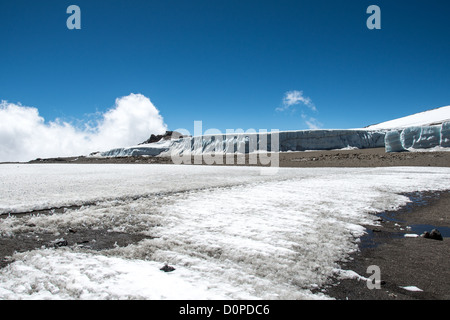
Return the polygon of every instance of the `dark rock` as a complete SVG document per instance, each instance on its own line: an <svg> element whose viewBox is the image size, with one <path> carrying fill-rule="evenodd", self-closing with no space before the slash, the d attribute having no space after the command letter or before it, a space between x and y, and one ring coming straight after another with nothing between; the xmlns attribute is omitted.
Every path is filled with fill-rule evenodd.
<svg viewBox="0 0 450 320"><path fill-rule="evenodd" d="M161 141L162 139L164 140L168 140L172 139L172 136L175 139L183 138L183 135L182 137L181 133L174 131L166 131L166 133L162 135L156 135L152 134L149 139L148 139L138 145L153 143Z"/></svg>
<svg viewBox="0 0 450 320"><path fill-rule="evenodd" d="M426 238L430 238L430 233L427 231L425 231L421 236L421 237Z"/></svg>
<svg viewBox="0 0 450 320"><path fill-rule="evenodd" d="M442 241L443 239L442 235L441 234L437 229L433 229L430 234L430 238L435 240L439 240Z"/></svg>
<svg viewBox="0 0 450 320"><path fill-rule="evenodd" d="M58 241L56 241L52 243L55 248L63 247L64 246L68 246L68 242L66 240L62 239Z"/></svg>
<svg viewBox="0 0 450 320"><path fill-rule="evenodd" d="M443 238L441 234L437 229L433 229L431 232L425 231L421 236L421 237L431 239L442 241L443 241Z"/></svg>
<svg viewBox="0 0 450 320"><path fill-rule="evenodd" d="M166 272L171 272L177 269L173 268L175 267L170 266L166 263L160 270Z"/></svg>

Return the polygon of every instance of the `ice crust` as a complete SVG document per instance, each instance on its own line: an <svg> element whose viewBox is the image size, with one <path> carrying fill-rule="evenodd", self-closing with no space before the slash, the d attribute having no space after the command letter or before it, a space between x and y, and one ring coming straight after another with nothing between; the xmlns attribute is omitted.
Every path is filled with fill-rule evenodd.
<svg viewBox="0 0 450 320"><path fill-rule="evenodd" d="M446 122L441 125L431 126L418 126L399 129L387 132L385 138L385 144L386 152L400 152L408 150L427 149L438 147L446 148L450 147L450 122Z"/></svg>
<svg viewBox="0 0 450 320"><path fill-rule="evenodd" d="M215 135L207 135L195 137L188 137L170 141L170 143L156 143L132 147L120 148L102 152L100 156L109 157L126 156L147 155L151 156L160 155L181 155L187 153L194 155L205 153L250 153L260 151L282 151L329 150L335 149L354 148L362 149L371 148L384 147L384 140L385 132L381 130L372 131L368 130L307 130L303 131L292 131L261 133L250 133ZM273 135L278 135L278 144L273 143Z"/></svg>

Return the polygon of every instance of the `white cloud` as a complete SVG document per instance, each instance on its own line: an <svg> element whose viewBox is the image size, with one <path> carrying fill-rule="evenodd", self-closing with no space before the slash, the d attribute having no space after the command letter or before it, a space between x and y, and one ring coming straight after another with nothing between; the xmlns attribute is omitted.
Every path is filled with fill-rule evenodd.
<svg viewBox="0 0 450 320"><path fill-rule="evenodd" d="M323 124L321 123L316 119L312 117L310 117L304 114L302 114L302 117L304 120L309 129L311 129L313 130L322 128Z"/></svg>
<svg viewBox="0 0 450 320"><path fill-rule="evenodd" d="M306 106L312 110L317 112L317 110L311 99L308 97L303 96L303 91L299 91L295 90L293 91L289 91L285 93L282 103L281 107L276 108L277 111L283 111L288 109L293 106L298 105L302 105Z"/></svg>
<svg viewBox="0 0 450 320"><path fill-rule="evenodd" d="M290 110L294 111L296 110L294 106L299 105L306 106L312 111L317 112L317 108L309 97L305 97L302 91L293 90L295 91L287 91L284 95L282 102L282 106L277 108L276 107L276 111L283 111ZM301 116L305 123L309 129L318 129L322 128L323 124L319 122L316 118L306 115L304 111L302 110Z"/></svg>
<svg viewBox="0 0 450 320"><path fill-rule="evenodd" d="M46 123L45 119L39 115L38 109L10 103L4 101L0 101L0 161L26 161L38 158L85 155L95 151L107 150L112 148L132 145L145 141L152 133L157 134L164 133L167 128L160 113L148 98L140 94L130 94L130 95L116 99L114 107L103 114L94 126L86 124L84 129L80 129L67 122L58 119Z"/></svg>

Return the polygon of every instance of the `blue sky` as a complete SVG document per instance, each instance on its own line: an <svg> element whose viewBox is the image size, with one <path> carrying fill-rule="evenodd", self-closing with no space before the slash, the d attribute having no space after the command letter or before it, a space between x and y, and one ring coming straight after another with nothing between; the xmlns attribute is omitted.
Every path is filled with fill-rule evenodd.
<svg viewBox="0 0 450 320"><path fill-rule="evenodd" d="M102 1L96 0L44 1L2 0L0 4L0 100L35 107L47 122L58 118L78 124L113 107L116 99L136 92L148 97L159 111L169 129L185 128L192 131L194 120L203 120L203 129L214 128L221 130L242 128L292 130L309 128L313 118L315 126L323 128L350 128L363 126L450 104L450 28L450 1L411 1L348 0L342 1L302 0L182 0L134 1L116 0ZM67 8L71 3L81 7L81 30L70 30L66 28ZM366 8L373 3L381 8L381 30L368 30ZM302 102L288 107L282 103L288 92L302 92L310 106Z"/></svg>

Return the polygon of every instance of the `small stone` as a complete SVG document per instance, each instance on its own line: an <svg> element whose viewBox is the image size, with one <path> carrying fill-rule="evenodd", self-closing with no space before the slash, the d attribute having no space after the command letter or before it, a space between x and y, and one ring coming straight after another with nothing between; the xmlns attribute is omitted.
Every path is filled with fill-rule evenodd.
<svg viewBox="0 0 450 320"><path fill-rule="evenodd" d="M166 263L160 270L166 272L171 272L177 269L173 268L175 267L170 266Z"/></svg>
<svg viewBox="0 0 450 320"><path fill-rule="evenodd" d="M437 229L433 229L431 232L425 231L421 236L421 237L431 239L442 241L443 241L443 238L441 234Z"/></svg>
<svg viewBox="0 0 450 320"><path fill-rule="evenodd" d="M421 237L426 238L430 238L430 233L427 231L425 231L421 236Z"/></svg>
<svg viewBox="0 0 450 320"><path fill-rule="evenodd" d="M52 242L52 243L55 249L56 248L62 247L64 246L68 246L68 242L66 240L62 239L59 239Z"/></svg>
<svg viewBox="0 0 450 320"><path fill-rule="evenodd" d="M430 238L435 240L439 240L442 241L443 239L442 235L441 234L437 229L433 229L430 234Z"/></svg>

